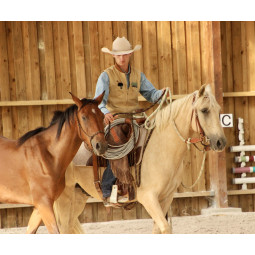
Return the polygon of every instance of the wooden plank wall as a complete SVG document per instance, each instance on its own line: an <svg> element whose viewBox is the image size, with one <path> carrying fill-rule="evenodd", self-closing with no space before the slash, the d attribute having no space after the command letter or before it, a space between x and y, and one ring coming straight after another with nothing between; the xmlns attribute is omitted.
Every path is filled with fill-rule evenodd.
<svg viewBox="0 0 255 255"><path fill-rule="evenodd" d="M255 91L255 22L252 21L248 22L221 22L222 46L223 87L223 92L230 92ZM255 133L254 135L255 121L254 117L255 111L255 98L251 96L252 97L232 97L224 99L224 113L233 113L235 123L234 128L226 128L225 132L228 139L228 146L239 145L238 137L237 120L239 117L244 119L245 140L245 144L255 144ZM244 211L254 211L255 207L254 201L255 196L251 194L234 196L229 196L229 206L234 207L240 207ZM237 166L234 162L235 153L228 153L226 155L228 190L236 190L241 189L241 185L233 185L231 180L235 177L240 177L240 175L233 175L231 172L231 168ZM254 184L248 184L249 189L255 188ZM251 173L246 176L253 176ZM254 152L250 154L254 155Z"/></svg>
<svg viewBox="0 0 255 255"><path fill-rule="evenodd" d="M100 49L104 47L111 48L112 42L117 36L124 36L128 38L132 45L142 44L142 49L134 54L131 60L135 67L140 69L157 88L170 87L174 95L191 93L203 84L211 81L210 58L211 54L210 40L211 22L156 22L152 21L118 22L84 21L86 22L0 22L0 101L41 100L70 99L69 91L81 97L93 97L98 76L106 68L114 63L110 55L102 53ZM254 35L254 23L230 22L222 22L222 43L225 51L223 56L224 70L224 91L239 91L252 89L254 77L249 72L254 64L252 54L253 46L250 41ZM67 105L56 105L21 106L4 106L0 108L0 135L15 139L22 135L26 132L39 126L47 126L51 119L53 111L57 109L65 109ZM101 202L88 205L79 219L84 222L140 218L147 218L148 215L142 206L138 205L130 211L114 209L108 217ZM209 207L210 198L203 197L174 198L172 209L173 215L193 215L200 214L201 209ZM0 209L0 227L26 226L32 208L20 208L18 209ZM189 185L195 181L199 173L202 157L201 153L192 149L184 159L185 174L183 178L184 184ZM235 99L230 98L224 101L226 108L225 112L234 111L243 116L252 116L253 98ZM208 162L206 162L206 169L197 186L190 191L180 187L177 192L194 191L205 191L210 189L210 178L208 168ZM253 126L252 119L246 132L249 139L254 139L254 134L248 132ZM231 205L240 206L238 197L232 197ZM233 139L233 131L229 130L227 134L229 140ZM253 208L253 195L249 200ZM231 186L228 173L229 188L236 188Z"/></svg>

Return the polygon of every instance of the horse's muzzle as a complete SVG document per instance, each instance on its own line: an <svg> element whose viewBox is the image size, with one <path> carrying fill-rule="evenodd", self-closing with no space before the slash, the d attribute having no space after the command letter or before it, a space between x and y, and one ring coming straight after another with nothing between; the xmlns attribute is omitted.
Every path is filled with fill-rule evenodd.
<svg viewBox="0 0 255 255"><path fill-rule="evenodd" d="M93 149L95 153L99 156L104 154L106 151L108 147L108 143L106 142L97 142L93 145Z"/></svg>
<svg viewBox="0 0 255 255"><path fill-rule="evenodd" d="M210 145L212 150L217 151L222 151L225 147L227 142L225 136L223 137L216 137L210 138Z"/></svg>

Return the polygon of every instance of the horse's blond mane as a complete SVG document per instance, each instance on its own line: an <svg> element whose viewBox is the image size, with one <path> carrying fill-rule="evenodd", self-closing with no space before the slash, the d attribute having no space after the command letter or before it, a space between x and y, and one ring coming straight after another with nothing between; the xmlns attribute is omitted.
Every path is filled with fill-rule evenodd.
<svg viewBox="0 0 255 255"><path fill-rule="evenodd" d="M164 129L168 124L171 118L175 118L181 108L186 105L186 104L189 100L191 96L192 98L194 93L188 95L184 97L178 99L174 101L173 102L162 109L156 114L155 121L156 127L160 130Z"/></svg>
<svg viewBox="0 0 255 255"><path fill-rule="evenodd" d="M195 95L195 102L189 107L197 108L204 104L209 110L214 107L219 107L219 106L216 100L211 91L211 90L210 86L206 86L205 89L204 93L202 97L199 97L199 93L200 92L196 91L186 96L176 100L171 104L173 105L168 105L162 109L156 114L155 121L156 127L160 130L164 129L169 123L170 119L175 119L179 112L183 107L186 107L187 102L190 101L191 97L193 98Z"/></svg>

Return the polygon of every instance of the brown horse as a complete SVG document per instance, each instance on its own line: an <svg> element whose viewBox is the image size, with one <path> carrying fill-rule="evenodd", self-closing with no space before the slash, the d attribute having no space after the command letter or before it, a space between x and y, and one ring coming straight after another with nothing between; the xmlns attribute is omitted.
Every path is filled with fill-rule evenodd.
<svg viewBox="0 0 255 255"><path fill-rule="evenodd" d="M57 111L54 116L48 128L38 128L27 133L18 140L10 140L0 136L0 201L7 203L19 203L30 204L34 206L33 212L28 224L27 233L35 233L40 225L41 221L43 221L49 233L59 233L53 210L53 204L63 190L65 185L65 172L68 166L77 152L83 140L88 148L98 155L103 154L107 148L107 143L104 137L103 115L98 107L105 93L93 100L89 99L79 99L71 94L75 104L66 109L64 112Z"/></svg>

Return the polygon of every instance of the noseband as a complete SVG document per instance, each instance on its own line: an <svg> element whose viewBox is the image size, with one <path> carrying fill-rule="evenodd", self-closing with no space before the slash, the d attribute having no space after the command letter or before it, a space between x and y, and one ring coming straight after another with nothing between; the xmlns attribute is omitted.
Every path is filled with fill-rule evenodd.
<svg viewBox="0 0 255 255"><path fill-rule="evenodd" d="M210 149L210 143L209 145L210 140L205 134L200 124L197 112L197 110L195 110L195 121L198 134L199 132L199 137L189 138L191 139L186 139L185 142L189 141L192 144L199 150L200 150L197 146L196 144L200 142L203 146L205 151L209 151ZM192 115L191 120L192 122L193 112L194 114L194 109L192 111Z"/></svg>
<svg viewBox="0 0 255 255"><path fill-rule="evenodd" d="M79 129L79 132L81 135L81 131L88 137L90 138L90 143L92 147L92 150L90 149L88 144L84 141L87 146L86 146L89 151L93 151L92 141L95 136L101 133L105 134L104 133L104 131L101 131L101 130L97 132L90 136L83 128L80 123L78 116L78 110L77 108L76 115L77 121Z"/></svg>

